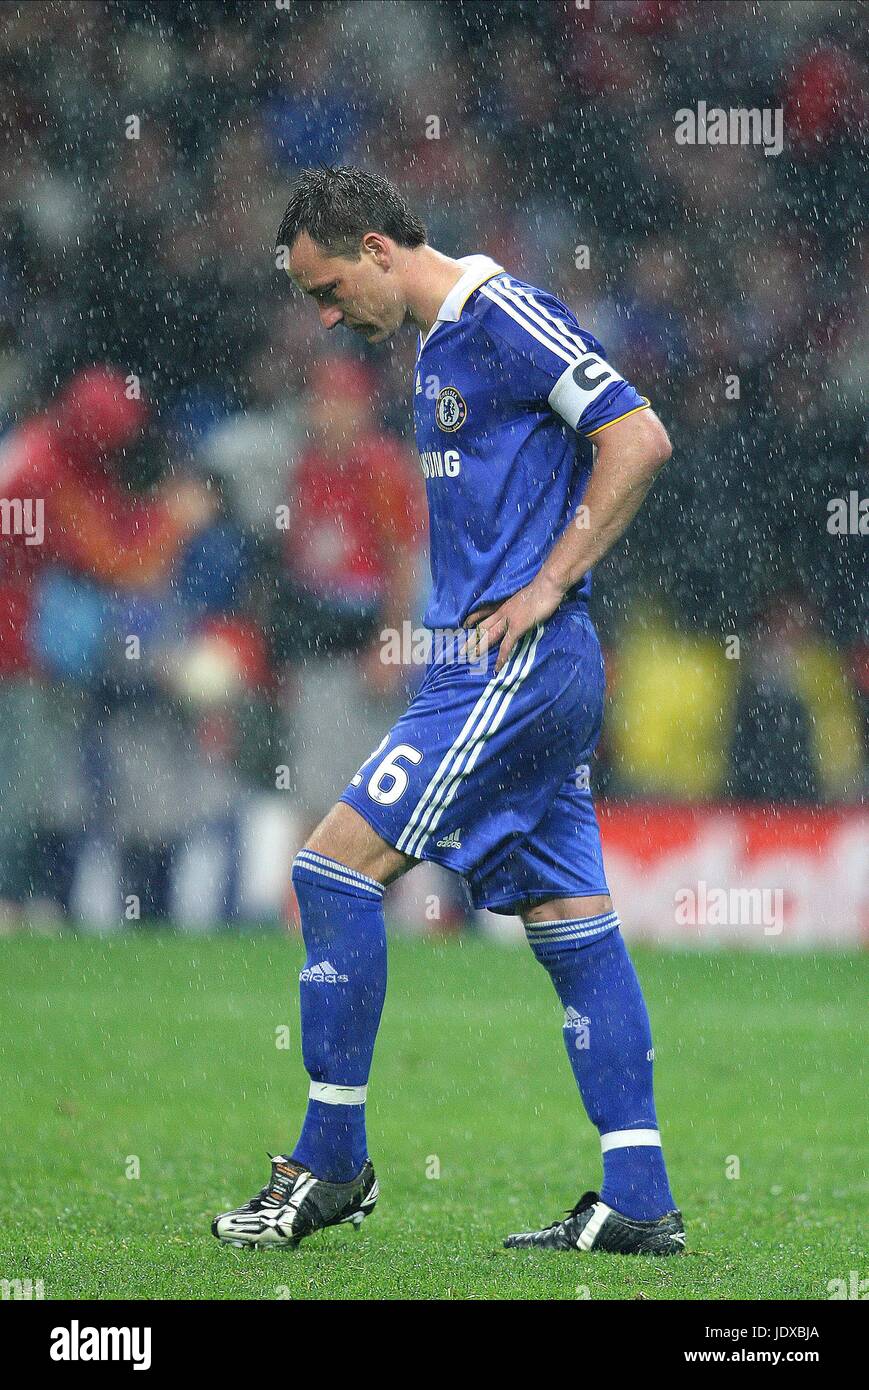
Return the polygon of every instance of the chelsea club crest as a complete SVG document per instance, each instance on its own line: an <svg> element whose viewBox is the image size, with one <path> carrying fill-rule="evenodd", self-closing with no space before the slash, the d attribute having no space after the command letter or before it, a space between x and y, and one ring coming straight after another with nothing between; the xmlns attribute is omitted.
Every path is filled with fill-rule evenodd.
<svg viewBox="0 0 869 1390"><path fill-rule="evenodd" d="M442 388L437 396L435 414L438 427L445 432L453 432L459 429L464 423L467 417L468 410L467 405L461 394L455 387L450 386Z"/></svg>

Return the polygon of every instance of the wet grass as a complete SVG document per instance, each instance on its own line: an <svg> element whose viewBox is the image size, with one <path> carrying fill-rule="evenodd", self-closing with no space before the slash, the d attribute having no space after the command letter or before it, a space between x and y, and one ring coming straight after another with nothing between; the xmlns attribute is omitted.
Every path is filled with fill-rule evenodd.
<svg viewBox="0 0 869 1390"><path fill-rule="evenodd" d="M827 1298L829 1281L862 1270L860 1045L866 968L861 958L832 956L634 952L656 1032L658 1106L674 1191L686 1215L689 1256L659 1261L505 1252L499 1243L506 1232L553 1219L599 1179L599 1143L582 1113L562 1046L560 1010L547 978L526 950L477 941L395 940L391 946L389 994L370 1089L369 1140L383 1195L361 1232L332 1231L290 1251L252 1252L219 1246L208 1233L211 1215L251 1196L268 1174L265 1150L282 1151L298 1133L307 1083L299 1056L295 975L303 950L283 937L191 939L148 932L123 938L7 939L0 943L0 1090L3 1112L0 1278L42 1280L46 1298L696 1299Z"/></svg>

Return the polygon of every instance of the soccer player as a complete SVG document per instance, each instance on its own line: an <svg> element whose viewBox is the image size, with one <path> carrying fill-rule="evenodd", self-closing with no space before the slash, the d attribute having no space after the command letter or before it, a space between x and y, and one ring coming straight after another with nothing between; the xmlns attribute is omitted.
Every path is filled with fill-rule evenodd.
<svg viewBox="0 0 869 1390"><path fill-rule="evenodd" d="M297 179L277 236L292 282L315 301L323 328L347 327L378 344L410 321L420 332L413 392L416 440L427 488L433 587L424 622L434 632L460 632L457 650L440 640L415 698L296 856L292 870L307 956L300 978L303 1057L310 1079L308 1109L297 1144L272 1162L270 1182L247 1204L214 1219L213 1234L230 1243L291 1245L320 1228L365 1219L379 1192L366 1141L365 1095L386 985L383 890L423 858L464 875L475 907L522 917L532 952L551 978L565 1011L564 1040L586 1111L602 1137L603 1179L600 1192L586 1192L567 1217L539 1230L508 1236L506 1246L664 1255L681 1253L685 1237L666 1174L653 1095L653 1050L647 1011L609 893L586 767L601 727L604 675L598 639L588 614L591 569L625 531L671 449L667 433L643 397L607 361L602 347L557 297L518 280L484 254L451 259L427 244L425 227L387 179L347 167L303 170Z"/></svg>

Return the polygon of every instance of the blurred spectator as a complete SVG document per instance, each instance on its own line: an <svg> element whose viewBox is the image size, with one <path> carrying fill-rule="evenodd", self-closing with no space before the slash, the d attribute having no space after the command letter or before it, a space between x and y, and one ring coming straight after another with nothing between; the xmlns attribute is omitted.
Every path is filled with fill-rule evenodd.
<svg viewBox="0 0 869 1390"><path fill-rule="evenodd" d="M400 632L413 615L424 503L417 472L403 443L376 428L372 410L373 380L368 370L348 360L329 357L313 371L305 399L309 442L298 458L288 499L285 533L285 571L272 621L278 658L289 664L294 694L292 725L299 798L313 816L325 811L361 762L374 750L407 696L408 673L402 665L384 662L383 629Z"/></svg>
<svg viewBox="0 0 869 1390"><path fill-rule="evenodd" d="M862 789L863 756L860 711L844 660L819 631L817 614L811 604L792 595L781 595L769 604L745 647L746 674L740 693L732 751L731 791L737 798L752 801L808 802L857 798Z"/></svg>
<svg viewBox="0 0 869 1390"><path fill-rule="evenodd" d="M118 371L94 366L72 378L48 410L26 422L3 439L0 473L4 495L35 507L42 520L39 537L4 533L0 555L0 671L4 678L0 693L8 717L1 721L4 744L4 849L0 890L20 898L29 869L35 831L38 844L65 842L103 824L112 781L105 762L98 688L109 664L118 661L130 630L143 642L155 611L139 604L136 626L124 622L115 597L122 592L143 594L163 586L185 542L210 521L216 504L203 485L193 482L165 485L148 499L134 494L122 479L122 460L143 430L148 410Z"/></svg>
<svg viewBox="0 0 869 1390"><path fill-rule="evenodd" d="M720 796L726 784L728 747L732 725L738 663L727 658L723 642L677 630L663 608L647 604L635 606L619 646L610 675L611 703L607 744L612 760L613 790L623 794L662 797L668 799L710 799Z"/></svg>

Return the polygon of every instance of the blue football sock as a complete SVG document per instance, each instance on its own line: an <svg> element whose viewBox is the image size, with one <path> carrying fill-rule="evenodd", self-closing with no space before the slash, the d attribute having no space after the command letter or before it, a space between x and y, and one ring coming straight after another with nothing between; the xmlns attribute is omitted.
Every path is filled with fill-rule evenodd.
<svg viewBox="0 0 869 1390"><path fill-rule="evenodd" d="M653 1095L653 1051L649 1019L637 976L618 927L616 912L595 917L526 925L526 933L536 957L549 973L565 1011L564 1037L571 1065L588 1115L600 1132L604 1171L600 1199L619 1213L636 1220L652 1220L675 1208L662 1155Z"/></svg>
<svg viewBox="0 0 869 1390"><path fill-rule="evenodd" d="M304 1065L311 1079L308 1106L300 1138L290 1156L324 1180L342 1182L355 1178L368 1156L365 1123L365 1099L374 1046L386 990L386 936L380 883L325 856L303 848L293 862L292 879L301 911L302 931L307 953L300 979L301 1022Z"/></svg>

